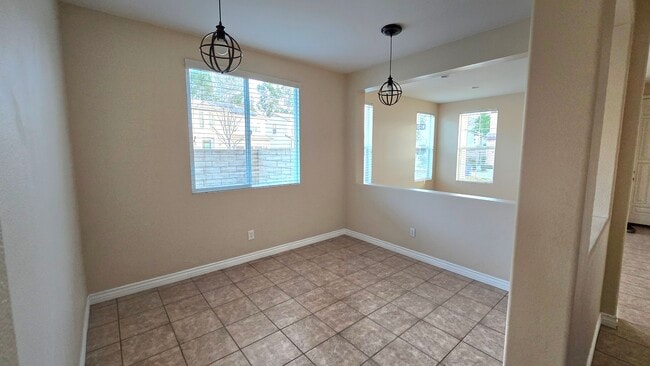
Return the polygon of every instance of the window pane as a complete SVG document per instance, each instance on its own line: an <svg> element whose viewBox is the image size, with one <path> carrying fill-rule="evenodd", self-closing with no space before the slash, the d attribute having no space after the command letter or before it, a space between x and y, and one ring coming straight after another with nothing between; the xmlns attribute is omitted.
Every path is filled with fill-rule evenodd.
<svg viewBox="0 0 650 366"><path fill-rule="evenodd" d="M431 180L433 177L433 156L434 148L435 118L432 114L418 113L417 115L416 128L416 147L415 166L414 181L420 181Z"/></svg>
<svg viewBox="0 0 650 366"><path fill-rule="evenodd" d="M457 181L481 182L493 183L497 129L498 111L487 111L481 112L461 114L459 122L459 137L458 154Z"/></svg>
<svg viewBox="0 0 650 366"><path fill-rule="evenodd" d="M251 152L252 186L264 186L299 182L299 172L298 149L299 144L297 123L298 117L298 89L282 85L259 81L251 79L249 87L250 97Z"/></svg>
<svg viewBox="0 0 650 366"><path fill-rule="evenodd" d="M364 110L364 160L363 183L366 184L370 184L372 175L372 146L373 124L373 106L369 104L366 104Z"/></svg>
<svg viewBox="0 0 650 366"><path fill-rule="evenodd" d="M192 167L193 191L205 191L246 187L257 187L274 185L299 183L300 164L299 160L298 99L298 88L197 69L188 69L188 78L193 156Z"/></svg>

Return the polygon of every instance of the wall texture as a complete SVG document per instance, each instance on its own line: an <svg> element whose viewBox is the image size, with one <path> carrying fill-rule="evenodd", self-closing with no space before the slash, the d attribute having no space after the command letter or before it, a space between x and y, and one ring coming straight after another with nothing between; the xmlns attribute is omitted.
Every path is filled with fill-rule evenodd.
<svg viewBox="0 0 650 366"><path fill-rule="evenodd" d="M516 94L439 104L438 112L438 151L436 159L435 189L441 191L491 197L516 201L519 182L524 105L525 93ZM456 181L459 117L461 113L476 112L485 110L498 110L497 136L495 161L494 180L492 184Z"/></svg>
<svg viewBox="0 0 650 366"><path fill-rule="evenodd" d="M594 126L592 134L589 175L584 217L588 223L590 214L610 217L616 157L619 149L619 134L622 118L622 107L624 103L624 91L627 80L627 67L629 59L630 34L631 28L629 24L623 24L614 28L613 32L603 30L601 37L603 43L602 54L605 59L601 66ZM609 233L609 225L605 225L598 238L591 238L589 243L581 243L569 340L567 365L588 363L589 351L593 340L599 330L597 326L601 311L600 307ZM612 24L605 20L603 28L612 30ZM593 206L593 214L586 210ZM592 246L591 239L596 239ZM595 222L591 221L592 229ZM611 50L608 45L611 41Z"/></svg>
<svg viewBox="0 0 650 366"><path fill-rule="evenodd" d="M650 4L646 1L635 1L635 13L633 22L630 60L625 95L625 102L621 130L620 147L617 162L614 197L611 216L611 228L609 234L605 274L601 304L601 311L607 314L616 315L620 277L630 200L632 191L632 179L633 175L642 99L641 93L644 87L648 54L647 50L650 42Z"/></svg>
<svg viewBox="0 0 650 366"><path fill-rule="evenodd" d="M376 184L408 188L433 189L433 180L418 182L414 182L416 122L417 113L426 113L437 115L437 107L435 103L407 97L402 97L398 104L389 107L382 104L379 100L376 92L370 92L365 95L365 102L373 105L373 134L372 183Z"/></svg>
<svg viewBox="0 0 650 366"><path fill-rule="evenodd" d="M301 185L192 194L190 184L190 166L184 58L198 59L197 46L201 36L185 34L68 5L61 5L62 34L71 130L79 202L81 230L89 291L94 292L225 259L345 227L343 176L344 154L344 76L309 65L247 49L241 69L300 83L301 113ZM246 232L255 228L256 240L248 241Z"/></svg>
<svg viewBox="0 0 650 366"><path fill-rule="evenodd" d="M610 93L608 83L615 0L595 0L575 3L559 1L535 2L531 40L530 67L526 106L521 179L518 205L516 238L506 340L505 365L587 365L599 315L600 288L602 281L608 231L608 224L598 231L592 220L599 159L601 142L607 98L621 98L620 93ZM601 145L610 153L618 148L615 142ZM607 121L615 125L620 123L620 115ZM591 235L594 229L601 235Z"/></svg>
<svg viewBox="0 0 650 366"><path fill-rule="evenodd" d="M346 135L348 145L347 176L347 223L349 228L430 255L509 281L514 238L516 202L496 199L479 199L458 194L363 185L363 107L365 100L364 90L379 85L385 77L385 64L351 74L348 83L348 120ZM405 81L411 79L496 59L522 55L528 51L529 21L524 21L434 48L393 62L394 75ZM409 227L416 227L418 235L416 239L409 237ZM467 223L472 223L472 230L467 230Z"/></svg>
<svg viewBox="0 0 650 366"><path fill-rule="evenodd" d="M69 143L58 35L56 2L45 0L3 0L0 7L0 111L0 210L5 263L7 271L18 358L21 365L73 365L79 362L86 294L80 246ZM12 348L4 336L0 348ZM9 365L15 363L10 357Z"/></svg>

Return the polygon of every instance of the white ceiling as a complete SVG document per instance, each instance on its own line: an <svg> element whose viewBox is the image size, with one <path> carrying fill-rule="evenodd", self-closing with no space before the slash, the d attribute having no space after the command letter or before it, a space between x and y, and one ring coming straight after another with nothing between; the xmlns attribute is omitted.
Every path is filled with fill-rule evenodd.
<svg viewBox="0 0 650 366"><path fill-rule="evenodd" d="M526 90L528 71L528 57L507 61L498 61L485 65L460 71L455 71L441 74L448 76L441 79L440 74L410 83L402 85L405 96L440 103L451 102L524 92Z"/></svg>
<svg viewBox="0 0 650 366"><path fill-rule="evenodd" d="M223 23L229 33L243 45L247 46L317 64L329 69L344 72L359 70L388 60L388 38L380 34L380 28L386 24L396 22L404 25L404 31L394 39L394 57L400 57L525 19L530 16L532 0L390 0L222 0ZM116 15L200 35L213 31L218 21L218 1L212 0L62 0L70 3Z"/></svg>

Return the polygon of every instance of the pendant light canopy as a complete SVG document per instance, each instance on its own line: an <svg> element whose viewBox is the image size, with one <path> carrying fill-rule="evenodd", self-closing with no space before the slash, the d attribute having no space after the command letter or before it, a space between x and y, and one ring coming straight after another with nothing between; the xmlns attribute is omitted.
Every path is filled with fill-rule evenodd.
<svg viewBox="0 0 650 366"><path fill-rule="evenodd" d="M216 31L206 34L201 41L200 50L201 56L206 65L211 69L217 72L224 73L228 73L237 69L241 62L243 54L240 46L237 41L226 32L221 20L221 0L219 0L219 22L216 27Z"/></svg>
<svg viewBox="0 0 650 366"><path fill-rule="evenodd" d="M402 88L392 77L392 37L402 32L402 26L398 24L389 24L382 27L381 32L383 34L390 37L390 47L389 70L389 76L387 80L380 88L378 92L379 100L385 105L390 106L396 104L399 100L402 94Z"/></svg>

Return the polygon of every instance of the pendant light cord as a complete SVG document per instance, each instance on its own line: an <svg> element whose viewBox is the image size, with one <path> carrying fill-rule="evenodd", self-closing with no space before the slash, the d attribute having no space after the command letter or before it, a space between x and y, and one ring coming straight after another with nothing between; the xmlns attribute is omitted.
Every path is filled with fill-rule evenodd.
<svg viewBox="0 0 650 366"><path fill-rule="evenodd" d="M219 22L221 25L222 17L221 12L222 14L221 7L221 0L218 1L219 7Z"/></svg>
<svg viewBox="0 0 650 366"><path fill-rule="evenodd" d="M392 40L393 36L391 34L390 39L390 43L389 60L389 78L392 77Z"/></svg>

